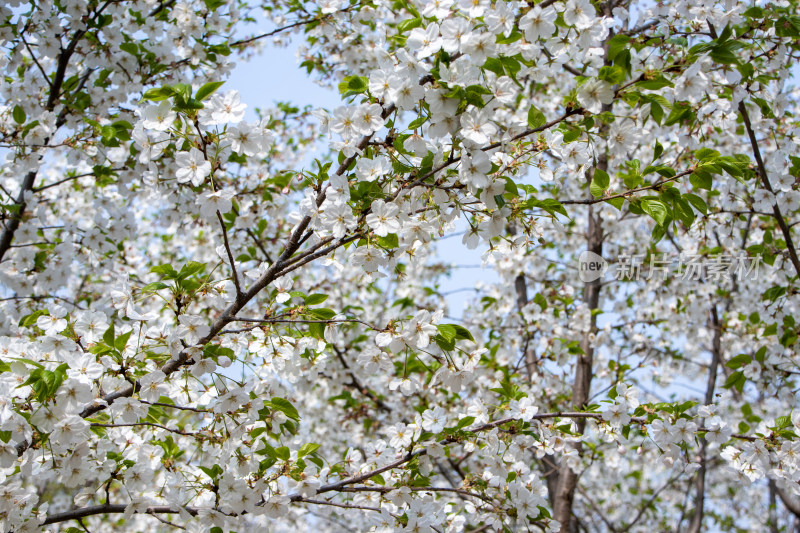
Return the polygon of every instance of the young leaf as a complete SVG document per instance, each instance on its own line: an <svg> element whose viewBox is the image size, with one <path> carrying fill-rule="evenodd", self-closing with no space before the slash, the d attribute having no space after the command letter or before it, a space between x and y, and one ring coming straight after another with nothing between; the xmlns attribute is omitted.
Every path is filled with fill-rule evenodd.
<svg viewBox="0 0 800 533"><path fill-rule="evenodd" d="M215 82L209 82L200 87L195 95L195 99L199 101L203 101L210 96L226 82L220 81Z"/></svg>
<svg viewBox="0 0 800 533"><path fill-rule="evenodd" d="M545 115L538 109L534 106L531 106L528 112L528 124L529 128L534 129L540 128L542 126L547 122Z"/></svg>

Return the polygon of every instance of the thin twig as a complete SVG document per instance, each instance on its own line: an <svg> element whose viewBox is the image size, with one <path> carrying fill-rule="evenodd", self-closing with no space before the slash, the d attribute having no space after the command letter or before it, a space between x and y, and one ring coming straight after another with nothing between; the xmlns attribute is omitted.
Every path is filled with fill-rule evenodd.
<svg viewBox="0 0 800 533"><path fill-rule="evenodd" d="M240 285L239 277L235 265L235 260L230 245L228 237L226 225L219 210L217 210L216 214L221 226L222 230L224 245L229 261L232 272L233 280L236 292L236 299L238 303L244 298L244 294Z"/></svg>
<svg viewBox="0 0 800 533"><path fill-rule="evenodd" d="M159 428L174 433L185 436L194 436L199 433L193 432L186 432L170 428L160 424L148 422L137 422L133 423L121 423L117 424L103 423L91 423L90 427L115 428L127 427L148 426Z"/></svg>
<svg viewBox="0 0 800 533"><path fill-rule="evenodd" d="M624 191L613 195L590 199L580 200L564 200L559 202L563 205L591 205L617 198L626 198L632 194L639 192L655 189L663 185L677 180L692 173L695 169L688 169L673 176L650 185Z"/></svg>

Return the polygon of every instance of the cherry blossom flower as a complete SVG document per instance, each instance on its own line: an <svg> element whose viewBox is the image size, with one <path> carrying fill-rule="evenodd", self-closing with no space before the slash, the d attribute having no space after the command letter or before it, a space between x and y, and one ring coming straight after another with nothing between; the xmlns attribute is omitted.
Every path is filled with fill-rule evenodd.
<svg viewBox="0 0 800 533"><path fill-rule="evenodd" d="M199 186L211 172L211 166L210 162L205 160L203 153L199 150L195 148L191 148L189 152L181 152L176 154L175 158L178 168L175 173L178 183L184 183L191 182L193 186Z"/></svg>
<svg viewBox="0 0 800 533"><path fill-rule="evenodd" d="M145 107L142 116L142 121L141 123L144 128L165 132L170 128L177 117L177 113L173 110L171 101L165 100L156 105L149 105Z"/></svg>
<svg viewBox="0 0 800 533"><path fill-rule="evenodd" d="M376 235L384 237L391 233L395 233L400 230L401 224L397 216L399 212L399 207L392 203L386 203L382 200L375 200L371 206L371 213L367 215L366 222L373 230Z"/></svg>

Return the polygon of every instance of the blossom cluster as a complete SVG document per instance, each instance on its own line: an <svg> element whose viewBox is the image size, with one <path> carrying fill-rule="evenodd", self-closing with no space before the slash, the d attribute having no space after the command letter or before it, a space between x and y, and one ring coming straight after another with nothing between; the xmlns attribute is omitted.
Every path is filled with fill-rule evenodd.
<svg viewBox="0 0 800 533"><path fill-rule="evenodd" d="M792 525L800 475L797 402L800 261L796 249L800 188L798 93L793 65L800 53L797 2L627 2L482 0L206 2L17 2L0 7L0 143L6 163L0 171L0 400L0 530L107 531L184 528L191 531L340 530L342 523L363 531L576 531L589 522L609 531L743 529ZM299 41L302 65L314 80L340 92L343 104L331 110L299 108L285 102L260 110L224 82L237 59L256 52L268 38L284 44L289 34ZM738 256L761 265L758 277L581 277L576 265L583 252L609 258L642 257L651 263L668 253L708 262ZM458 277L474 256L486 274L459 313L442 282ZM245 37L250 22L267 18L274 28Z"/></svg>

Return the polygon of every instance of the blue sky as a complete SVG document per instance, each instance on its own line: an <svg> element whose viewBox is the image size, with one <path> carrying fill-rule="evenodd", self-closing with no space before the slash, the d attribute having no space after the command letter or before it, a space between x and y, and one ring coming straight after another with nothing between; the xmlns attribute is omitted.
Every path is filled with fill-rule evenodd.
<svg viewBox="0 0 800 533"><path fill-rule="evenodd" d="M287 48L280 48L267 43L263 52L249 61L240 61L233 71L225 88L238 90L241 94L243 102L248 104L249 118L254 118L253 107L266 107L277 101L287 101L299 106L310 105L317 107L331 108L341 104L340 96L333 91L316 84L307 77L305 69L301 69L296 55L298 47L294 44Z"/></svg>

